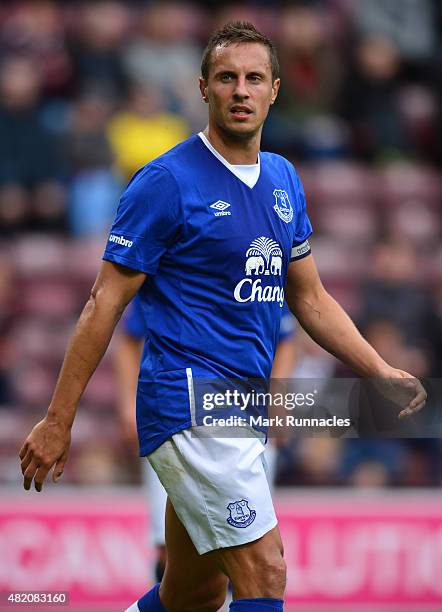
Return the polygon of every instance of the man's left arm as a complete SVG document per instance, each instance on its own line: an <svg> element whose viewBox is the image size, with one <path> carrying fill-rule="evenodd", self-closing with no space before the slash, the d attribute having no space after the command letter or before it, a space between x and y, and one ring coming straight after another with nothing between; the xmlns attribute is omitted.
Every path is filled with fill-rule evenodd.
<svg viewBox="0 0 442 612"><path fill-rule="evenodd" d="M408 373L388 365L369 343L363 338L350 318L343 309L324 288L320 278L312 255L303 258L293 262L289 265L286 289L286 300L289 307L307 333L321 346L351 368L355 372L364 377L391 379L403 378L408 379L406 384L414 387L413 398L405 409L399 413L400 418L410 415L422 409L425 403L427 395L419 380Z"/></svg>

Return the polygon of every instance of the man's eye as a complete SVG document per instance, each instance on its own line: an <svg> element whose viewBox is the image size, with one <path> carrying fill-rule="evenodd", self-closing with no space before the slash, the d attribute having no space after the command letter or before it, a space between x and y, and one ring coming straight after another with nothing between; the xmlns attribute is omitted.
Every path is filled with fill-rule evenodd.
<svg viewBox="0 0 442 612"><path fill-rule="evenodd" d="M222 75L221 79L224 81L230 81L232 79L232 75L227 74L223 74L225 75Z"/></svg>
<svg viewBox="0 0 442 612"><path fill-rule="evenodd" d="M260 80L260 79L259 75L250 75L249 78L249 80L254 81L255 81L255 82Z"/></svg>

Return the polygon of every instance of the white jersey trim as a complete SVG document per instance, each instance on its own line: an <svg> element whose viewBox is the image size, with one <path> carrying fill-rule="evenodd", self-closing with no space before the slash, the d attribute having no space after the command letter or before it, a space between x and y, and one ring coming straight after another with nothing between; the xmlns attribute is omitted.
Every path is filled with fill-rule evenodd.
<svg viewBox="0 0 442 612"><path fill-rule="evenodd" d="M248 165L234 165L229 163L213 146L202 131L198 135L206 146L216 158L238 178L248 186L248 187L253 188L259 179L260 173L260 156L258 153L258 161L256 164Z"/></svg>
<svg viewBox="0 0 442 612"><path fill-rule="evenodd" d="M191 419L192 426L196 426L195 400L192 368L186 368L187 381L188 387L189 403Z"/></svg>

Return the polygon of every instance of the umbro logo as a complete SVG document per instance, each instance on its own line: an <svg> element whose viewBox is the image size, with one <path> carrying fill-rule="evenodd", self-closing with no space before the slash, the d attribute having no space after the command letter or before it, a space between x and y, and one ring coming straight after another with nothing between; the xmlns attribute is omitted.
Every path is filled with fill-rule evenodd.
<svg viewBox="0 0 442 612"><path fill-rule="evenodd" d="M230 207L230 204L221 200L219 200L214 203L210 205L210 208L215 209L214 216L226 216L231 215L231 212L226 210L226 209Z"/></svg>
<svg viewBox="0 0 442 612"><path fill-rule="evenodd" d="M116 234L111 234L109 238L109 242L113 242L129 248L133 246L133 241L124 238L124 236L114 235Z"/></svg>

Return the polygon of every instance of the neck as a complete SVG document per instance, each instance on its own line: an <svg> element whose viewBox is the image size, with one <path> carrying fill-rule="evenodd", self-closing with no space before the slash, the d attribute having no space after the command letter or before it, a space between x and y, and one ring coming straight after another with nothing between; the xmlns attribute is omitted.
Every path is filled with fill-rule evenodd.
<svg viewBox="0 0 442 612"><path fill-rule="evenodd" d="M261 130L256 134L250 137L238 138L233 137L215 126L209 123L203 133L212 145L230 164L237 165L249 165L257 163L260 144Z"/></svg>

